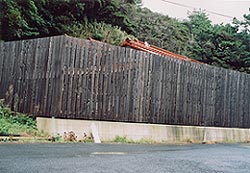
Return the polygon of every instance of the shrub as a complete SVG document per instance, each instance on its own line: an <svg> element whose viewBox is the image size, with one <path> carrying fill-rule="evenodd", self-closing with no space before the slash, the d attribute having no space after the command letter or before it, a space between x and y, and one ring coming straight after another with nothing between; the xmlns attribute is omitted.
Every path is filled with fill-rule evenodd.
<svg viewBox="0 0 250 173"><path fill-rule="evenodd" d="M107 24L103 22L88 22L86 18L84 23L76 23L66 28L68 34L75 37L86 38L90 38L111 44L115 45L119 45L128 37L132 39L136 38L135 37L126 33L125 31L122 31L120 27L116 26L112 26L111 24Z"/></svg>
<svg viewBox="0 0 250 173"><path fill-rule="evenodd" d="M0 104L0 134L4 135L13 134L41 134L36 132L38 131L36 128L36 121L27 115L22 114L18 113L13 113L10 109L6 107L1 103Z"/></svg>

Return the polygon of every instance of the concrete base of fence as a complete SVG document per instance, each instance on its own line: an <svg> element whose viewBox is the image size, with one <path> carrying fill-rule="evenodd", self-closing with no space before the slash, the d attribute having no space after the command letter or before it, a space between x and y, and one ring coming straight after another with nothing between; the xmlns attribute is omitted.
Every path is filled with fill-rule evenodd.
<svg viewBox="0 0 250 173"><path fill-rule="evenodd" d="M168 143L191 142L197 143L206 142L220 142L224 143L241 142L250 142L250 129L229 128L209 127L184 126L170 125L149 124L133 123L113 122L101 121L79 120L66 119L46 118L37 117L37 120L38 129L51 134L58 134L62 135L66 132L73 131L77 135L77 139L80 140L84 137L84 133L90 135L93 131L93 123L96 128L95 133L97 134L101 141L113 141L116 136L125 137L134 141L149 141L161 143Z"/></svg>

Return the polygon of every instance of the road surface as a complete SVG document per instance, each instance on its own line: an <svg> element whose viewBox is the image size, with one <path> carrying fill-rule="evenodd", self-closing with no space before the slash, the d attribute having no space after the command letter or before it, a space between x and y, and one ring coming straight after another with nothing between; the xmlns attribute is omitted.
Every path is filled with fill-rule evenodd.
<svg viewBox="0 0 250 173"><path fill-rule="evenodd" d="M110 173L114 172L121 173L142 173L146 172L159 173L163 172L184 173L224 173L246 173L250 172L250 145L246 144L222 145L224 144L208 145L145 145L111 144L82 144L78 143L76 144L0 144L0 172L3 173L15 172L28 173L57 173L61 172L66 173L74 173L78 172L89 173Z"/></svg>

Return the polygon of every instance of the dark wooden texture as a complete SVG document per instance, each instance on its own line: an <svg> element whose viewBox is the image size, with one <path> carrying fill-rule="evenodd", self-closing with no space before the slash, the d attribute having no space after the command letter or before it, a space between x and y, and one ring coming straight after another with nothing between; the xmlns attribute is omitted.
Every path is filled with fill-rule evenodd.
<svg viewBox="0 0 250 173"><path fill-rule="evenodd" d="M204 64L194 63L147 53L127 48L113 46L108 44L65 36L56 36L47 38L0 43L0 96L13 110L38 116L79 119L120 121L125 122L137 122L205 126L234 127L250 128L250 75Z"/></svg>

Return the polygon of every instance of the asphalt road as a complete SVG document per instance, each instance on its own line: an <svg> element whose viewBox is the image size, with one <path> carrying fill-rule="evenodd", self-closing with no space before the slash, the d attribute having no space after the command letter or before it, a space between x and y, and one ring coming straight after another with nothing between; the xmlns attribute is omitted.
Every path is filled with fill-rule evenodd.
<svg viewBox="0 0 250 173"><path fill-rule="evenodd" d="M76 144L0 144L0 173L18 172L29 173L41 173L60 172L71 173L80 172L93 173L97 172L108 173L116 172L120 173L135 172L139 173L150 172L154 173L163 172L172 172L183 173L187 172L194 173L250 173L250 144L224 145L220 144L214 145L177 145L173 146L167 145L135 145L113 144L82 144L78 143Z"/></svg>

